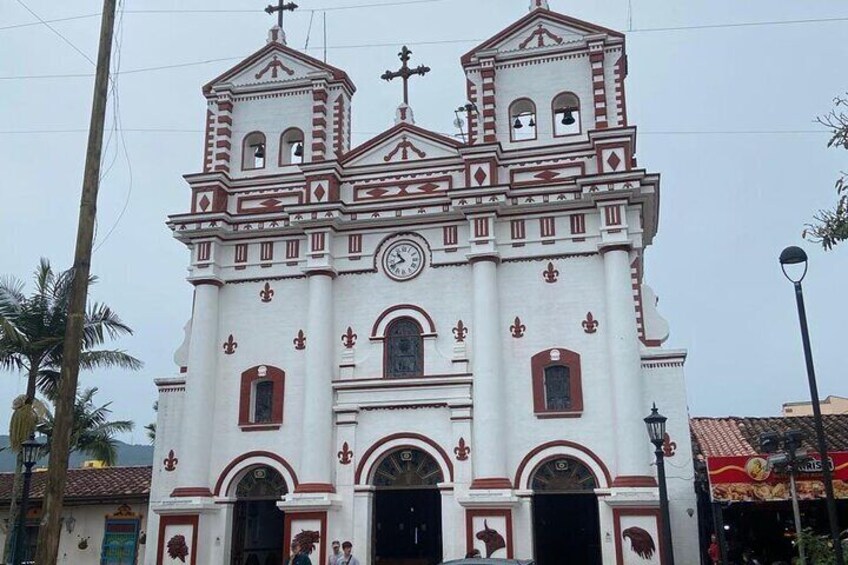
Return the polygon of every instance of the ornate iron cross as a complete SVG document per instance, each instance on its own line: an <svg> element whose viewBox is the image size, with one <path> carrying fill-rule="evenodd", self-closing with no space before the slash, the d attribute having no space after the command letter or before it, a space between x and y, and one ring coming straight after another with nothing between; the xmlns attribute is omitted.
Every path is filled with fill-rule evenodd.
<svg viewBox="0 0 848 565"><path fill-rule="evenodd" d="M285 11L293 11L298 8L297 4L293 2L286 3L284 0L278 0L277 6L271 5L267 6L264 11L270 15L277 13L278 27L283 28L283 16Z"/></svg>
<svg viewBox="0 0 848 565"><path fill-rule="evenodd" d="M408 106L408 81L411 76L418 75L423 76L432 70L428 67L422 64L415 68L409 68L408 62L412 53L406 46L403 46L401 52L397 54L402 62L402 66L399 70L394 72L387 70L380 78L389 82L395 78L402 78L403 82L403 103Z"/></svg>

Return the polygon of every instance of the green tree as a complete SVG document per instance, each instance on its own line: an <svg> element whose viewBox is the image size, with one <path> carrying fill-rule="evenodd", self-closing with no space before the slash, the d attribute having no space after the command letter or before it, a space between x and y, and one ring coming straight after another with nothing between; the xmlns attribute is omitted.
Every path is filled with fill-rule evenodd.
<svg viewBox="0 0 848 565"><path fill-rule="evenodd" d="M10 433L18 457L13 484L12 504L9 515L10 523L15 523L17 512L16 500L20 497L22 463L20 459L19 440L26 439L33 432L38 420L33 406L37 388L49 399L55 398L61 367L63 346L72 278L70 270L56 274L47 259L42 259L34 273L35 291L29 296L24 294L25 284L18 279L7 277L0 280L0 369L8 371L23 371L27 377L27 387L24 401L14 408ZM80 367L87 369L110 367L138 370L142 367L142 362L121 350L97 349L107 341L133 332L106 304L92 303L87 309ZM5 550L7 556L12 540L10 536ZM93 276L90 283L97 282Z"/></svg>
<svg viewBox="0 0 848 565"><path fill-rule="evenodd" d="M848 173L842 172L835 184L837 195L837 201L834 209L820 210L814 217L814 221L806 226L803 233L804 237L822 245L825 250L830 250L838 243L848 239ZM832 135L827 147L834 147L848 150L848 114L846 110L848 106L848 95L837 97L834 101L835 106L833 110L824 116L819 117L817 121L829 129Z"/></svg>
<svg viewBox="0 0 848 565"><path fill-rule="evenodd" d="M73 429L71 433L70 451L84 453L89 456L102 461L111 466L117 464L117 445L116 434L133 431L134 422L126 420L111 421L108 419L112 412L110 408L111 402L98 407L94 403L93 398L99 389L95 387L86 389L79 394L75 404ZM44 446L43 453L49 455L49 441L52 437L54 428L54 419L52 414L48 414L37 427L37 431L45 436L48 441Z"/></svg>
<svg viewBox="0 0 848 565"><path fill-rule="evenodd" d="M156 421L148 424L144 426L146 433L151 444L155 443L156 435ZM153 405L154 413L158 413L158 400Z"/></svg>

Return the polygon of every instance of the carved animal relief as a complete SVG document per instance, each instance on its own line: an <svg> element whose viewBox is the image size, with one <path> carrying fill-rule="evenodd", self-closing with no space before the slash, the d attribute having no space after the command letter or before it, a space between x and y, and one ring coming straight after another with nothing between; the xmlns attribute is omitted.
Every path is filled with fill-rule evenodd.
<svg viewBox="0 0 848 565"><path fill-rule="evenodd" d="M505 541L502 535L494 529L488 527L487 521L484 519L484 529L476 533L476 538L484 542L486 550L486 558L490 558L494 552L495 552L506 547Z"/></svg>
<svg viewBox="0 0 848 565"><path fill-rule="evenodd" d="M189 549L184 536L179 534L173 536L167 543L167 554L173 559L177 559L184 563L189 552Z"/></svg>
<svg viewBox="0 0 848 565"><path fill-rule="evenodd" d="M650 533L643 529L638 527L631 527L624 530L622 534L623 538L630 541L631 546L631 550L642 558L647 560L651 560L656 550L655 543Z"/></svg>
<svg viewBox="0 0 848 565"><path fill-rule="evenodd" d="M293 538L293 543L299 546L301 550L311 554L314 550L316 545L320 540L320 535L318 531L307 530L303 530Z"/></svg>

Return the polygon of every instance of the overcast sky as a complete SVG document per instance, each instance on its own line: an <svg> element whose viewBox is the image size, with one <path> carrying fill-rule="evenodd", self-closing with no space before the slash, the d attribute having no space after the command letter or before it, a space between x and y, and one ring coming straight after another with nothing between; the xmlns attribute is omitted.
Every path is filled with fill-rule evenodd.
<svg viewBox="0 0 848 565"><path fill-rule="evenodd" d="M784 245L801 244L810 254L810 271L804 284L821 394L847 395L845 354L847 309L848 245L827 254L800 238L802 227L817 209L833 204L837 171L848 168L845 151L825 148L828 137L812 120L830 109L833 97L848 90L847 3L842 0L685 0L634 0L630 21L627 0L550 0L552 10L627 32L630 75L626 82L629 120L639 127L637 154L640 166L662 174L660 232L646 256L646 280L656 291L672 332L666 346L690 350L685 372L692 415L776 415L782 402L809 399L792 289L781 273L776 259ZM200 170L205 107L200 86L264 44L271 19L262 12L264 0L125 0L115 60L122 72L108 120L113 125L117 106L125 135L109 138L92 272L100 276L92 297L109 303L136 332L118 344L146 362L144 370L131 375L120 371L81 375L81 385L100 387L99 402L112 401L116 417L136 420L139 430L122 439L145 442L141 426L153 420L154 378L176 373L172 358L191 308L191 288L185 281L188 253L165 226L166 215L189 210L189 189L180 176ZM98 0L0 0L0 272L29 280L40 256L62 269L71 266L92 88L93 65L44 25L13 27L38 22L23 4L46 20L94 15L102 8ZM327 10L328 62L346 70L357 86L353 117L354 145L391 126L401 87L378 79L385 68L395 68L397 48L406 42L414 52L413 64L428 64L434 71L411 86L411 101L419 126L452 133L453 109L464 102L465 84L458 57L526 13L528 0L298 0L302 10L286 18L289 45L302 50L309 34L309 54L323 57L323 8ZM85 17L50 24L91 58L95 60L99 17ZM26 388L22 376L0 373L0 406L5 407ZM227 58L232 59L154 71L142 69ZM743 26L734 24L812 20L830 21ZM174 10L231 10L226 13L178 13ZM406 6L339 8L387 2ZM7 411L0 409L0 430L6 430ZM54 78L17 78L61 74Z"/></svg>

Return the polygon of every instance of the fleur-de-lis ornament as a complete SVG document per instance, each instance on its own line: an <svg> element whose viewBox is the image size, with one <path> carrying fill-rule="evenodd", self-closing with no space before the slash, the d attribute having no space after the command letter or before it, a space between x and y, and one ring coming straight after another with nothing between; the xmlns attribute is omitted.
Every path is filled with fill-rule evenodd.
<svg viewBox="0 0 848 565"><path fill-rule="evenodd" d="M522 338L526 329L526 325L522 324L520 319L517 315L512 326L510 326L510 330L513 338Z"/></svg>
<svg viewBox="0 0 848 565"><path fill-rule="evenodd" d="M270 285L267 281L263 288L259 293L260 294L261 302L266 303L271 302L275 292L270 286Z"/></svg>
<svg viewBox="0 0 848 565"><path fill-rule="evenodd" d="M234 340L233 334L230 334L227 341L223 343L223 350L226 355L232 355L235 351L239 344Z"/></svg>
<svg viewBox="0 0 848 565"><path fill-rule="evenodd" d="M296 350L304 350L306 347L306 338L303 330L299 330L297 336L293 340L294 345Z"/></svg>
<svg viewBox="0 0 848 565"><path fill-rule="evenodd" d="M677 446L676 442L671 441L670 435L666 432L664 435L664 441L662 446L663 452L665 457L673 457L676 452Z"/></svg>
<svg viewBox="0 0 848 565"><path fill-rule="evenodd" d="M167 458L163 460L164 467L165 471L169 472L173 472L176 468L179 461L179 459L175 457L174 449L170 449Z"/></svg>
<svg viewBox="0 0 848 565"><path fill-rule="evenodd" d="M583 328L585 333L590 334L596 333L599 322L594 319L592 312L588 312L586 318L582 323Z"/></svg>
<svg viewBox="0 0 848 565"><path fill-rule="evenodd" d="M347 465L351 463L352 459L353 453L349 446L348 442L344 442L342 446L342 450L338 452L339 462L343 465Z"/></svg>
<svg viewBox="0 0 848 565"><path fill-rule="evenodd" d="M462 320L458 320L457 324L452 330L456 342L464 342L466 337L468 333L468 328L464 324Z"/></svg>
<svg viewBox="0 0 848 565"><path fill-rule="evenodd" d="M467 460L470 452L470 447L466 443L462 436L459 440L457 447L453 448L456 455L456 459L459 461L463 461Z"/></svg>
<svg viewBox="0 0 848 565"><path fill-rule="evenodd" d="M346 333L341 336L341 339L345 348L352 349L354 346L358 337L356 333L355 334L350 326L347 329Z"/></svg>
<svg viewBox="0 0 848 565"><path fill-rule="evenodd" d="M549 262L546 269L542 273L544 279L546 283L553 283L557 282L559 274L560 274L558 270L554 268L553 262Z"/></svg>

